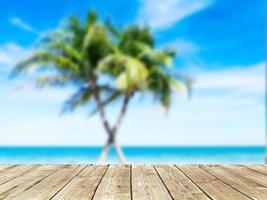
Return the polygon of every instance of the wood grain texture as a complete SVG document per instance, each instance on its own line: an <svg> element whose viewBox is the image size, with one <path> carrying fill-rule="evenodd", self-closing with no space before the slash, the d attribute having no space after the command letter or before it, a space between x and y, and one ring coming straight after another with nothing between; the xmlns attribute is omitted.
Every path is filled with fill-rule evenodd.
<svg viewBox="0 0 267 200"><path fill-rule="evenodd" d="M62 166L50 165L43 165L39 167L22 176L20 176L12 180L1 185L0 186L0 199L4 199L6 200L14 198L17 195L30 188L38 183L42 180L50 175L60 168L62 168Z"/></svg>
<svg viewBox="0 0 267 200"><path fill-rule="evenodd" d="M168 200L172 199L199 200L213 199L224 200L235 200L252 199L263 200L267 199L267 181L266 166L262 165L154 165L84 165L0 165L0 199L35 200L43 200L48 199L59 200L75 200L92 199L141 200L145 199L154 200Z"/></svg>
<svg viewBox="0 0 267 200"><path fill-rule="evenodd" d="M235 173L246 178L251 180L265 187L267 187L267 176L263 175L263 174L258 172L254 170L252 170L240 165L228 165L230 166L225 166L226 169L228 169L234 173Z"/></svg>
<svg viewBox="0 0 267 200"><path fill-rule="evenodd" d="M93 196L99 183L106 171L108 167L109 166L98 165L100 166L93 165L89 166L88 166L78 175L66 186L52 199L57 200L61 200L59 199L70 200L74 199L85 200L92 199Z"/></svg>
<svg viewBox="0 0 267 200"><path fill-rule="evenodd" d="M210 165L208 166L201 166L201 168L202 168L227 184L246 195L254 199L267 199L267 188L263 187L260 185L244 177L238 175L228 170L227 170L221 166L215 165Z"/></svg>
<svg viewBox="0 0 267 200"><path fill-rule="evenodd" d="M108 199L121 200L130 200L131 198L130 177L130 166L128 165L111 165L113 166L109 166L106 172L97 189L93 199L96 200L102 199L104 200Z"/></svg>
<svg viewBox="0 0 267 200"><path fill-rule="evenodd" d="M12 165L6 164L4 165L0 165L0 172L3 171L5 171L12 168L16 167L18 165Z"/></svg>
<svg viewBox="0 0 267 200"><path fill-rule="evenodd" d="M244 167L246 167L253 170L263 174L266 175L267 175L267 165L247 165Z"/></svg>
<svg viewBox="0 0 267 200"><path fill-rule="evenodd" d="M143 199L147 200L149 199L160 200L164 199L165 200L172 199L169 193L153 166L147 165L144 165L140 166L132 166L132 191L133 199L135 200L139 200Z"/></svg>
<svg viewBox="0 0 267 200"><path fill-rule="evenodd" d="M189 165L187 166L178 166L187 176L203 190L207 194L213 199L224 200L234 200L239 199L237 200L242 200L251 199L249 198L238 191L234 189L220 180L216 177L208 173L196 165Z"/></svg>
<svg viewBox="0 0 267 200"><path fill-rule="evenodd" d="M42 200L49 199L52 197L59 191L75 176L86 166L76 165L70 165L70 166L63 168L59 170L55 173L37 184L24 192L18 195L14 198L12 199L17 199L21 200L21 199Z"/></svg>
<svg viewBox="0 0 267 200"><path fill-rule="evenodd" d="M9 181L13 179L23 175L31 171L39 166L40 165L17 165L17 166L9 168L8 168L5 170L0 171L0 185Z"/></svg>
<svg viewBox="0 0 267 200"><path fill-rule="evenodd" d="M177 200L181 199L192 200L202 200L211 199L202 191L188 178L179 170L175 166L171 165L156 165L155 167L159 174L169 191L173 199L177 199Z"/></svg>

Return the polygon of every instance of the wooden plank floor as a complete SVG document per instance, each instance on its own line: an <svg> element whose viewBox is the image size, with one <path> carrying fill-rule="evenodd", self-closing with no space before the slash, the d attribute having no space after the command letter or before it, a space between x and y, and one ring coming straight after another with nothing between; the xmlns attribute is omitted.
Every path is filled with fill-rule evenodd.
<svg viewBox="0 0 267 200"><path fill-rule="evenodd" d="M0 199L36 200L49 199L76 199L80 200L87 199L92 199L96 200L100 199L131 200L155 199L162 200L180 199L203 200L209 199L228 200L246 200L248 199L267 200L267 165L0 165Z"/></svg>

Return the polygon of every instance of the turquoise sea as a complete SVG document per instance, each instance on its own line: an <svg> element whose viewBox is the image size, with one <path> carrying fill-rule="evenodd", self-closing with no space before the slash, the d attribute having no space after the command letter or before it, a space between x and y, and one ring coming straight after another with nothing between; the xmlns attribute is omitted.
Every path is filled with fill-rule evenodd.
<svg viewBox="0 0 267 200"><path fill-rule="evenodd" d="M258 146L256 147L123 147L128 163L134 163L138 164L145 163L149 164L152 163L179 163L183 164L190 163L213 163L228 164L233 163L252 164L257 163L261 164L264 163L264 156L265 150L263 146ZM3 164L12 163L10 164L18 163L25 164L44 163L54 164L58 163L60 164L67 163L96 163L99 155L101 151L101 147L0 147L0 163ZM108 163L116 163L116 155L113 148L109 154Z"/></svg>

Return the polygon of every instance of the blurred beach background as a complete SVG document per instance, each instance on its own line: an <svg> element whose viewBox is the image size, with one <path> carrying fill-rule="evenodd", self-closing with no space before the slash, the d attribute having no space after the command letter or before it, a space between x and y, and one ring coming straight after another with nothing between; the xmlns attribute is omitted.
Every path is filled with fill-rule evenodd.
<svg viewBox="0 0 267 200"><path fill-rule="evenodd" d="M230 147L224 147L220 146L210 147L152 147L147 146L143 147L128 147L122 148L127 159L127 163L142 164L171 164L175 163L184 164L255 164L264 164L264 157L265 149L263 146L253 147L236 147L238 146ZM78 164L87 164L96 163L103 147L0 147L0 163L11 164L71 164L69 163ZM117 158L114 149L111 149L108 159L108 163L114 164L117 163Z"/></svg>
<svg viewBox="0 0 267 200"><path fill-rule="evenodd" d="M43 35L59 26L64 18L74 14L84 20L89 8L98 12L102 20L109 18L117 27L123 27L128 24L148 25L155 37L157 47L169 45L177 49L174 65L176 70L193 78L194 82L190 100L174 95L169 113L165 116L161 114L159 106L153 103L153 99L148 97L135 96L129 106L129 110L118 134L118 140L122 147L129 163L244 163L264 163L266 138L265 129L265 36L266 2L261 0L192 0L135 0L131 1L115 0L111 2L100 0L56 0L29 0L25 1L9 0L0 0L0 163L96 163L106 138L98 115L91 117L85 107L72 114L60 115L61 105L74 90L70 87L38 90L27 75L14 80L9 79L10 72L17 62L33 53L35 44ZM115 103L106 111L112 122L120 104ZM115 163L117 159L113 148L108 156L108 163Z"/></svg>

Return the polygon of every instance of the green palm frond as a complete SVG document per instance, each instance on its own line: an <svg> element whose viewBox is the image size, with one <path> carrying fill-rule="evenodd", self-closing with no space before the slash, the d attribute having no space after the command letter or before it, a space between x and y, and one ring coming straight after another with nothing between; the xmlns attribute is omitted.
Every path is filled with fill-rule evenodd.
<svg viewBox="0 0 267 200"><path fill-rule="evenodd" d="M86 57L94 67L96 66L101 59L110 54L114 51L112 43L109 40L107 33L105 29L102 25L96 24L94 24L89 30L86 34L83 43L84 52L86 55Z"/></svg>
<svg viewBox="0 0 267 200"><path fill-rule="evenodd" d="M179 75L175 75L175 78L173 78L177 83L175 84L179 86L178 87L176 86L173 87L177 89L175 90L179 92L179 88L181 88L182 94L184 93L185 94L184 96L188 98L190 98L192 93L192 89L194 82L194 81L191 77L183 75L184 76Z"/></svg>
<svg viewBox="0 0 267 200"><path fill-rule="evenodd" d="M48 45L48 50L49 50L56 53L57 54L64 55L64 57L68 57L69 58L75 62L80 62L82 61L82 57L81 53L74 48L74 47L67 43L63 41L64 42L58 41L51 41Z"/></svg>
<svg viewBox="0 0 267 200"><path fill-rule="evenodd" d="M148 90L154 94L155 98L159 101L163 108L167 111L169 107L171 102L171 98L173 91L176 92L180 93L181 95L185 97L189 97L191 92L191 83L189 78L184 76L173 75L172 73L168 73L166 72L161 68L156 67L154 66L150 71L148 79Z"/></svg>
<svg viewBox="0 0 267 200"><path fill-rule="evenodd" d="M70 42L71 40L72 45L76 48L81 49L81 45L83 40L84 32L83 28L82 27L81 23L78 17L74 16L71 16L66 22L66 27L62 29L66 35L71 37Z"/></svg>
<svg viewBox="0 0 267 200"><path fill-rule="evenodd" d="M119 30L112 24L110 20L106 20L104 24L105 24L105 27L107 31L111 34L111 36L115 37L116 39L120 38L121 34Z"/></svg>
<svg viewBox="0 0 267 200"><path fill-rule="evenodd" d="M88 12L87 19L85 23L85 25L84 30L87 31L95 24L98 22L98 17L96 12L91 10L91 11Z"/></svg>
<svg viewBox="0 0 267 200"><path fill-rule="evenodd" d="M126 91L127 90L130 88L139 89L144 89L146 85L146 79L148 75L148 72L146 68L143 64L143 63L136 59L129 57L126 56L124 59L125 67L124 71L117 76L116 82L119 88Z"/></svg>
<svg viewBox="0 0 267 200"><path fill-rule="evenodd" d="M36 82L37 86L41 87L50 86L63 86L70 83L71 82L77 81L75 78L68 74L56 74L54 75L40 75L36 80Z"/></svg>
<svg viewBox="0 0 267 200"><path fill-rule="evenodd" d="M66 112L70 112L78 108L79 107L86 105L92 99L93 95L93 93L91 89L87 87L82 87L84 88L81 88L76 92L66 101L65 102L63 106L62 112L64 113Z"/></svg>
<svg viewBox="0 0 267 200"><path fill-rule="evenodd" d="M162 50L155 50L149 49L140 54L140 59L148 66L153 66L157 65L162 66L172 67L173 63L173 56L171 56L166 52Z"/></svg>
<svg viewBox="0 0 267 200"><path fill-rule="evenodd" d="M151 92L152 90L157 100L158 98L163 107L167 109L169 107L171 99L171 89L169 76L159 69L154 69L150 75L149 80L149 88Z"/></svg>
<svg viewBox="0 0 267 200"><path fill-rule="evenodd" d="M131 26L127 28L121 33L121 36L118 45L120 50L126 54L131 56L136 57L139 55L140 51L140 44L144 44L147 45L152 48L154 45L154 41L152 36L148 28L141 28L137 26Z"/></svg>
<svg viewBox="0 0 267 200"><path fill-rule="evenodd" d="M143 63L138 60L126 55L117 54L115 55L111 55L107 57L102 60L101 61L98 66L98 70L100 73L104 73L112 76L115 77L116 82L118 89L126 91L130 88L135 89L141 89L145 87L146 81L147 75L148 77L148 72L146 68L143 64Z"/></svg>
<svg viewBox="0 0 267 200"><path fill-rule="evenodd" d="M17 64L13 70L11 74L13 76L25 71L43 68L49 68L53 69L70 71L76 74L79 70L79 66L70 59L70 58L52 53L52 52L45 51L36 52L33 56L28 59Z"/></svg>

